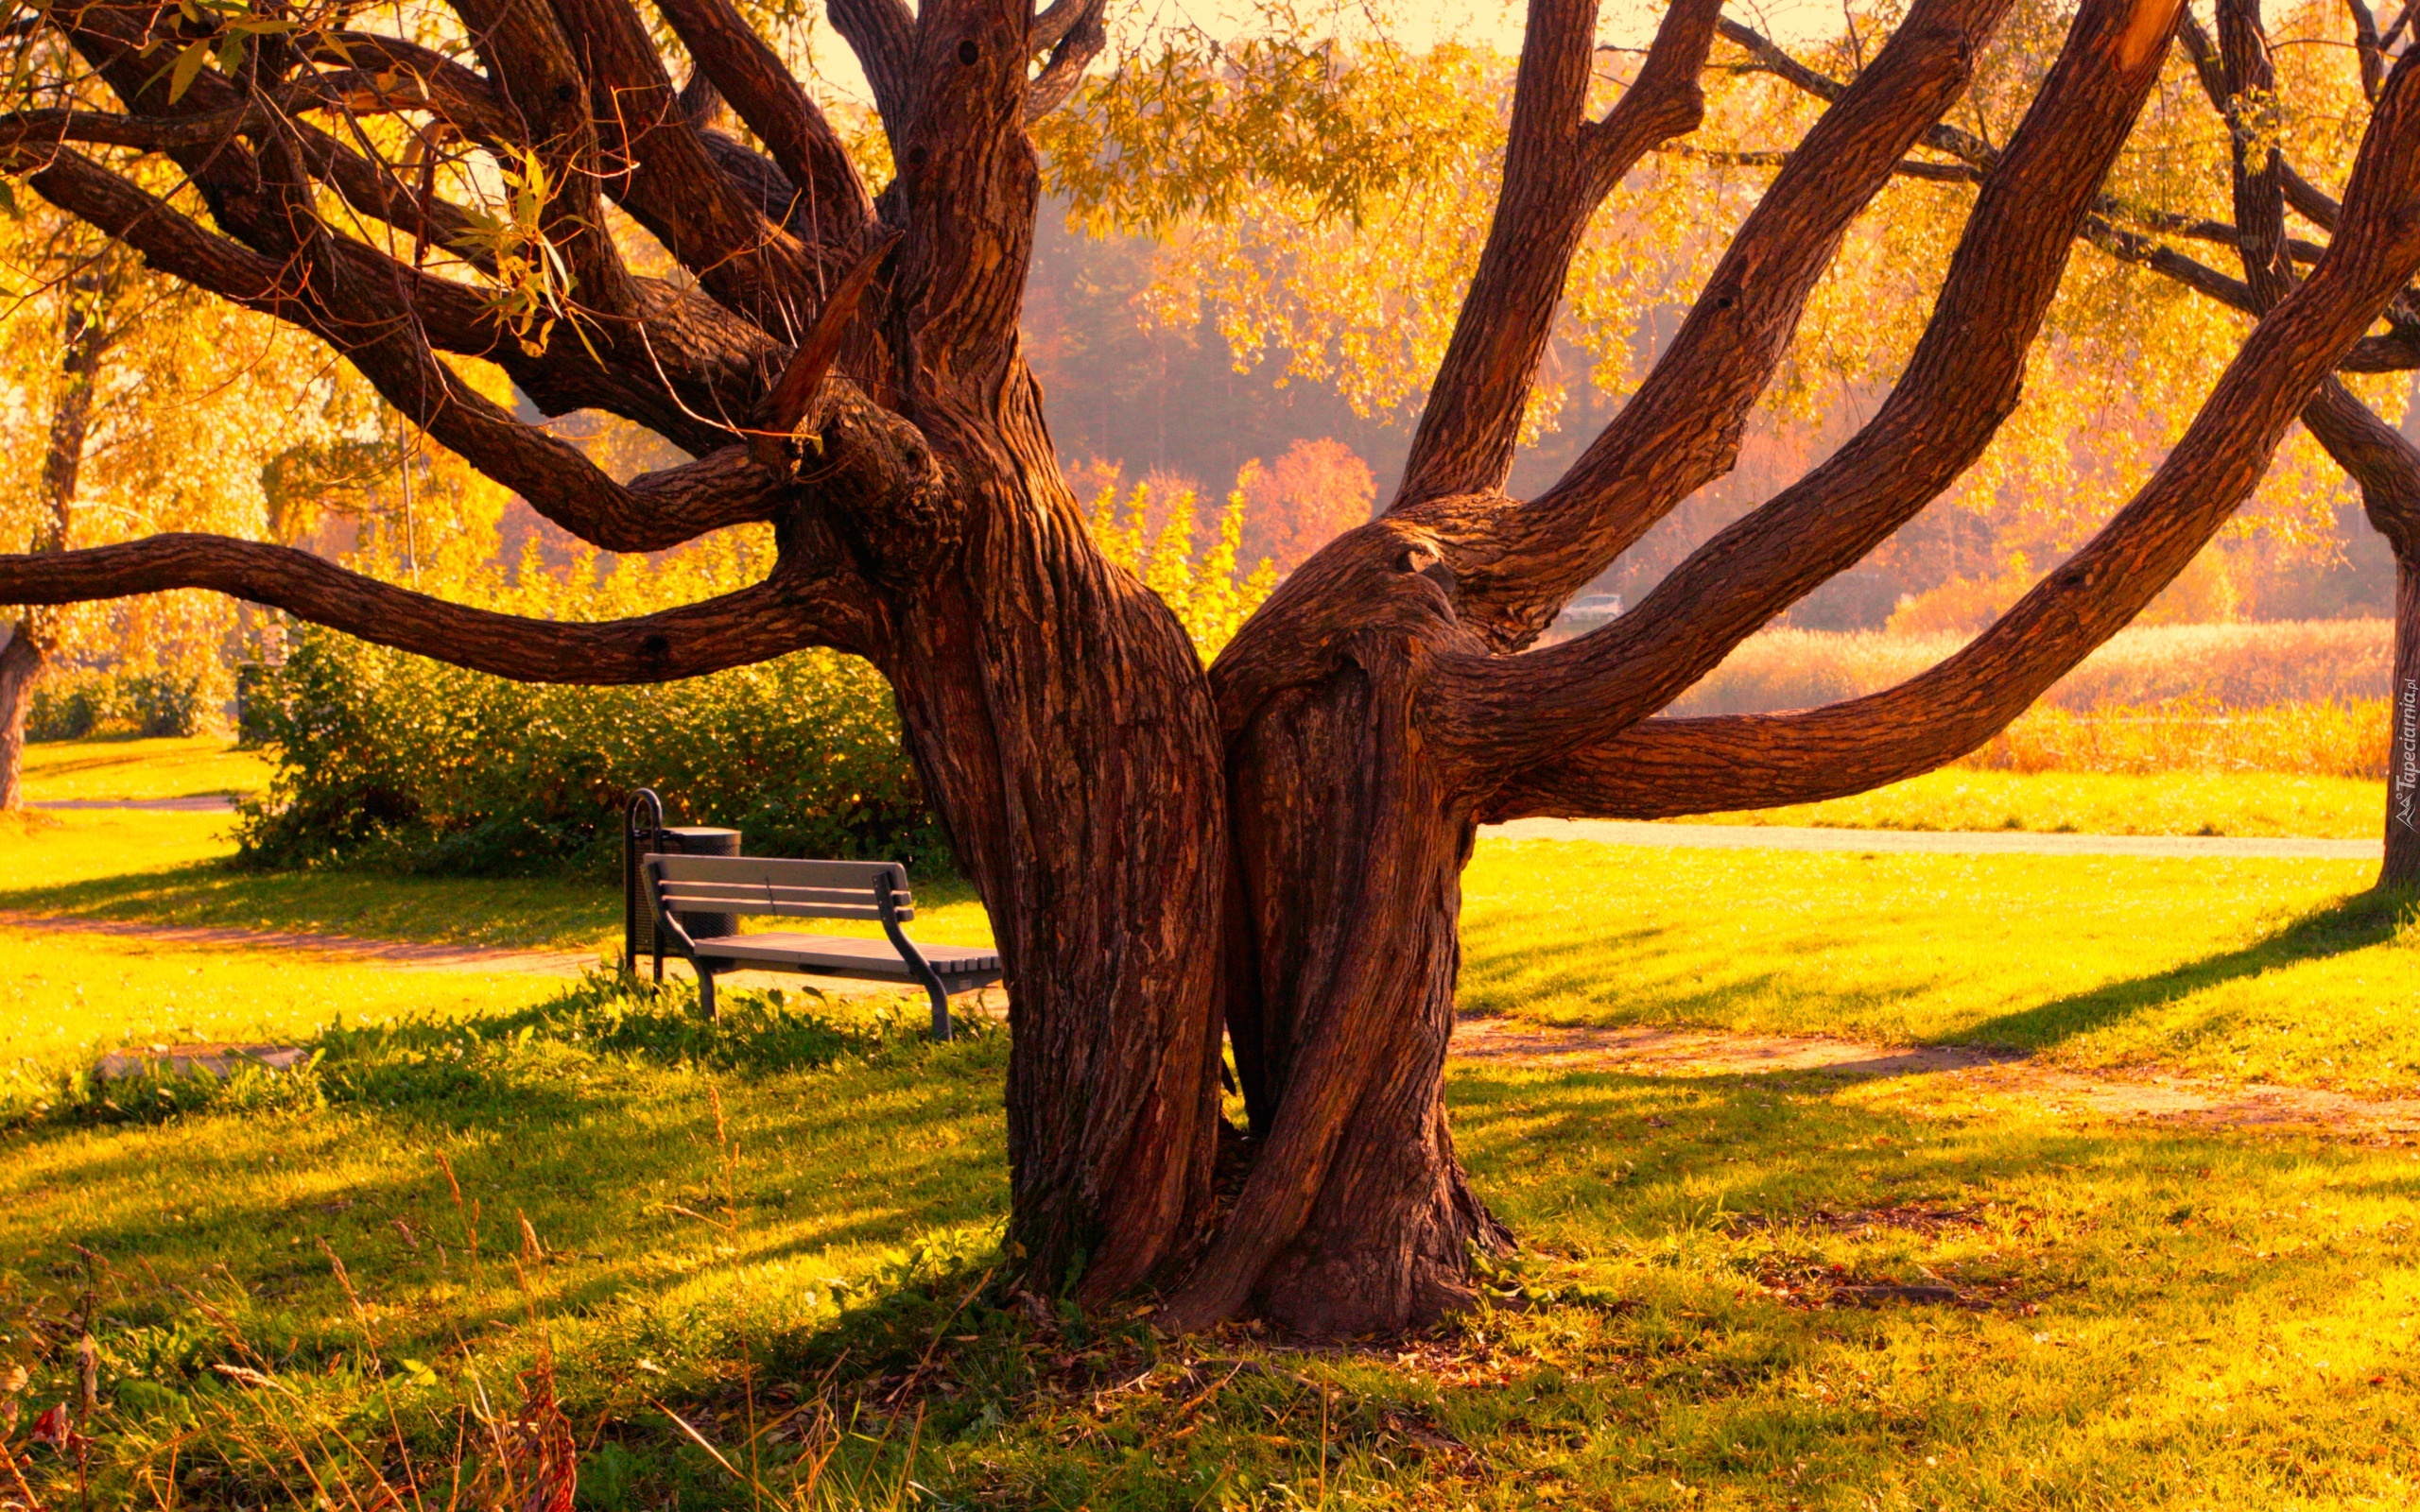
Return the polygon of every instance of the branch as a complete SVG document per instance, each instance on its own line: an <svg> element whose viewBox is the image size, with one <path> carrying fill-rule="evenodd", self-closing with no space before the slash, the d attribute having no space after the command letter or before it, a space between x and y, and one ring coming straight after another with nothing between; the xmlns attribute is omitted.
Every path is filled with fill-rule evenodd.
<svg viewBox="0 0 2420 1512"><path fill-rule="evenodd" d="M513 140L528 145L545 167L550 194L540 211L540 229L567 264L573 294L588 310L605 315L628 315L638 301L632 277L614 246L604 212L596 130L588 112L586 76L553 11L534 0L446 0L464 24L492 85L522 124Z"/></svg>
<svg viewBox="0 0 2420 1512"><path fill-rule="evenodd" d="M26 177L43 198L139 250L152 266L232 301L309 330L348 357L396 408L485 473L524 495L540 513L594 544L616 551L660 550L728 524L772 519L785 501L785 479L749 461L744 448L733 445L691 464L645 475L627 486L614 481L568 442L520 421L469 387L431 352L413 313L414 277L472 301L470 291L424 278L358 244L331 240L319 289L311 289L300 266L273 262L233 241L208 232L163 201L75 153L48 154ZM850 422L879 427L906 422L869 417L861 404L846 412Z"/></svg>
<svg viewBox="0 0 2420 1512"><path fill-rule="evenodd" d="M1913 144L1965 89L1977 55L2008 9L2008 0L1919 0L1868 68L1824 112L1736 235L1678 333L1630 401L1559 482L1537 499L1476 524L1440 519L1433 527L1457 548L1449 553L1461 619L1500 648L1523 645L1550 621L1562 604L1689 493L1730 468L1749 412L1787 349L1811 289L1834 256L1848 224L1890 179Z"/></svg>
<svg viewBox="0 0 2420 1512"><path fill-rule="evenodd" d="M607 193L666 246L716 299L785 341L795 341L806 329L824 281L816 253L766 215L716 162L698 128L683 112L652 40L627 0L551 0L568 32L579 38L588 76L587 94L605 158Z"/></svg>
<svg viewBox="0 0 2420 1512"><path fill-rule="evenodd" d="M87 550L0 558L0 601L46 604L96 600L178 589L203 589L270 606L379 644L517 680L602 685L668 681L755 662L815 644L852 644L864 641L862 614L834 586L778 570L769 580L715 599L635 618L585 624L547 621L476 610L399 588L341 569L302 550L203 534L172 533Z"/></svg>
<svg viewBox="0 0 2420 1512"><path fill-rule="evenodd" d="M1721 0L1673 0L1636 81L1600 124L1588 125L1583 114L1593 67L1597 0L1530 0L1499 193L1486 243L1414 436L1393 510L1443 496L1500 490L1512 463L1519 422L1547 345L1574 254L1596 207L1624 173L1653 145L1695 129L1703 110L1696 77L1708 49Z"/></svg>
<svg viewBox="0 0 2420 1512"><path fill-rule="evenodd" d="M918 112L920 93L915 67L917 19L903 0L828 0L827 10L834 26L852 49L871 87L896 156Z"/></svg>
<svg viewBox="0 0 2420 1512"><path fill-rule="evenodd" d="M1651 720L1541 760L1480 804L1487 820L1542 813L1638 816L1802 802L1865 790L1932 769L1981 746L2166 588L2252 491L2285 429L2339 359L2420 266L2420 217L2410 211L2420 193L2420 58L2407 54L2388 77L2345 193L2343 230L2312 275L2260 322L2168 459L2114 521L1967 647L1916 679L1882 693L1803 713L1698 720Z"/></svg>
<svg viewBox="0 0 2420 1512"><path fill-rule="evenodd" d="M1051 47L1044 67L1028 86L1022 118L1028 125L1054 111L1071 97L1081 83L1084 70L1105 46L1107 39L1103 19L1107 0L1061 0L1037 20L1028 45ZM1057 26L1056 13L1065 9L1071 11L1051 43L1045 43L1046 21Z"/></svg>
<svg viewBox="0 0 2420 1512"><path fill-rule="evenodd" d="M2085 0L2054 63L1977 199L1925 330L1896 385L1868 425L1797 483L1693 552L1631 611L1599 632L1525 657L1445 663L1441 685L1478 704L1451 717L1456 728L1495 722L1496 734L1468 754L1487 788L1501 781L1508 758L1521 766L1606 736L1668 703L1774 615L1857 561L1923 509L1969 468L2019 402L2025 360L2060 284L2080 225L2160 76L2163 46L2131 57L2120 43L2137 23L2138 0Z"/></svg>
<svg viewBox="0 0 2420 1512"><path fill-rule="evenodd" d="M782 60L728 0L658 0L659 8L704 75L760 140L804 202L798 211L812 239L854 246L873 215L873 200L837 132Z"/></svg>

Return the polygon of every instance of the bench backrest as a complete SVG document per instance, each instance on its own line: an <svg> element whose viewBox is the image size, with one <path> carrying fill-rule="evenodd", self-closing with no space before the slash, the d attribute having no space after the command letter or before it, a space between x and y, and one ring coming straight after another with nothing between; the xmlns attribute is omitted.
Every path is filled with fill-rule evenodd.
<svg viewBox="0 0 2420 1512"><path fill-rule="evenodd" d="M894 919L913 919L913 905L904 868L897 863L652 854L644 859L660 905L667 911L810 918L879 919L878 888L887 880L894 904Z"/></svg>

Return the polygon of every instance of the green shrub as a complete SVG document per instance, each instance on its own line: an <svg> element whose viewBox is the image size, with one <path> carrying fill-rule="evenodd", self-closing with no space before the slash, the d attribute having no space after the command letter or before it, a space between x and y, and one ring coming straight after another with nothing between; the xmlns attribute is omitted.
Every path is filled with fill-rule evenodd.
<svg viewBox="0 0 2420 1512"><path fill-rule="evenodd" d="M307 626L293 631L285 663L263 676L254 706L280 766L264 799L242 806L237 833L244 863L272 868L344 866L491 876L578 871L608 875L618 851L621 815L631 791L648 785L663 796L670 823L719 824L741 830L750 853L901 860L921 870L947 867L946 848L901 746L888 685L862 661L819 650L660 687L606 689L519 683L431 662Z"/></svg>
<svg viewBox="0 0 2420 1512"><path fill-rule="evenodd" d="M55 668L36 683L26 712L26 739L39 742L78 739L95 735L183 737L200 733L212 723L210 702L199 678L162 671L136 673Z"/></svg>

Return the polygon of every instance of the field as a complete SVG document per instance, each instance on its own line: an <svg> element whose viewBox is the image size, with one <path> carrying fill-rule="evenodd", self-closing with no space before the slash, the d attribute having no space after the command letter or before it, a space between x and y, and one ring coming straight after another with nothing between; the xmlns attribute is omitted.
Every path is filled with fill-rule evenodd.
<svg viewBox="0 0 2420 1512"><path fill-rule="evenodd" d="M1501 1057L1451 1064L1457 1143L1486 1196L1525 1238L1484 1311L1427 1338L1314 1350L1237 1329L1195 1341L982 1293L1006 1198L999 1030L933 1048L878 1001L750 997L721 1028L595 979L50 932L23 934L0 1042L16 1076L0 1177L0 1351L32 1370L15 1400L34 1413L76 1393L75 1320L93 1319L98 1406L81 1457L36 1448L25 1469L53 1505L216 1505L377 1506L378 1486L463 1462L497 1505L502 1475L544 1473L548 1443L578 1456L580 1507L2398 1506L2412 1501L2420 1156L2405 1139L2243 1132L2091 1114L2006 1075L1759 1074ZM2043 1068L2146 1087L2157 1075L2420 1093L2419 937L2402 902L2363 898L2360 864L1695 851L1483 840L1467 880L1465 1010L1524 1024L1655 1025L2031 1048ZM593 951L613 932L614 900L573 885L227 873L214 816L85 810L0 839L1 908ZM253 1035L311 1045L321 1058L301 1076L103 1089L73 1075L104 1047ZM60 756L98 796L180 785L145 760L104 779ZM1845 1305L1860 1286L1945 1287L1956 1302ZM980 932L980 909L962 900L942 910L953 935Z"/></svg>

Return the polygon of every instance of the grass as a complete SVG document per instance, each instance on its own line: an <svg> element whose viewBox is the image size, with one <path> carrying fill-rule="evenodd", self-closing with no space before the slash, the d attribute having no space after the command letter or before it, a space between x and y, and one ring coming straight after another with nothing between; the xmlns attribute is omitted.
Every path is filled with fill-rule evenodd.
<svg viewBox="0 0 2420 1512"><path fill-rule="evenodd" d="M2120 631L2044 696L2045 706L2073 712L2192 700L2241 709L2305 702L2384 698L2391 677L2393 627L2385 619L2133 627ZM1906 680L1958 651L1968 637L1955 634L1902 635L1783 629L1752 637L1674 705L1675 713L1756 713L1803 708L1872 693Z"/></svg>
<svg viewBox="0 0 2420 1512"><path fill-rule="evenodd" d="M272 767L264 752L231 747L223 735L139 739L100 739L32 744L25 747L23 781L27 800L163 799L212 795L251 795L267 788Z"/></svg>
<svg viewBox="0 0 2420 1512"><path fill-rule="evenodd" d="M34 1347L92 1302L101 1402L84 1469L104 1505L317 1504L279 1434L318 1448L323 1486L366 1476L325 1446L344 1440L395 1473L394 1440L441 1464L464 1404L507 1402L545 1360L583 1454L584 1507L883 1504L984 1507L2301 1507L2408 1504L2420 1463L2411 1338L2420 1293L2411 1247L2420 1161L2411 1150L2099 1126L1965 1092L1954 1078L1665 1077L1458 1065L1448 1084L1458 1143L1483 1192L1530 1246L1496 1284L1504 1303L1433 1337L1345 1351L1296 1349L1246 1330L1177 1344L1063 1308L1036 1314L981 1289L1006 1193L998 1035L937 1049L872 1037L846 1052L734 1072L574 1037L578 1016L539 1013L457 1039L338 1045L321 1073L377 1072L320 1107L198 1109L164 1122L12 1134L0 1171L0 1267L15 1319L0 1350L33 1368L25 1399L40 1409L74 1390L69 1350ZM747 1473L779 1489L804 1452L853 1453L876 1496L754 1497ZM1962 1307L1824 1305L1837 1284L1941 1281L1961 1290ZM59 1504L74 1505L75 1466L46 1449L30 1465ZM802 1406L830 1410L853 1434L787 1430L749 1435ZM728 1472L672 1422L672 1409L717 1445Z"/></svg>
<svg viewBox="0 0 2420 1512"><path fill-rule="evenodd" d="M1464 1010L1570 1024L1685 1023L1760 1033L1837 1035L1884 1042L1984 1042L2041 1051L2065 1063L2096 1069L2156 1063L2193 1074L2420 1094L2420 999L2411 988L2420 938L2407 904L2360 894L2375 868L2371 863L1653 850L1564 842L1482 843L1466 875L1461 1001Z"/></svg>
<svg viewBox="0 0 2420 1512"><path fill-rule="evenodd" d="M2117 775L2068 771L2017 772L1958 768L1935 771L1861 795L1813 804L1693 817L1683 822L1952 832L2006 831L2155 835L2294 836L2377 840L2384 824L2385 782L2319 776L2188 771Z"/></svg>
<svg viewBox="0 0 2420 1512"><path fill-rule="evenodd" d="M620 896L610 885L561 878L493 879L347 872L257 872L228 867L234 852L227 816L136 811L69 811L30 831L0 831L1 909L175 925L314 932L410 941L561 951L620 950ZM988 944L988 923L965 885L945 878L918 885L917 937L942 944ZM831 921L817 926L827 933L876 935L880 926Z"/></svg>
<svg viewBox="0 0 2420 1512"><path fill-rule="evenodd" d="M49 1506L371 1506L390 1484L556 1423L580 1456L579 1507L2398 1507L2415 1500L2420 1153L2408 1146L2109 1124L1946 1075L1642 1075L1494 1062L1448 1069L1457 1149L1527 1246L1494 1280L1495 1304L1429 1338L1310 1350L1241 1328L1188 1342L984 1289L1007 1197L1003 1034L930 1046L886 1005L743 995L722 1026L698 1024L683 991L625 996L604 985L47 936L25 955L0 1024L0 1056L52 1074L107 1040L275 1031L320 1052L302 1075L209 1088L85 1085L0 1128L0 1390L25 1366L12 1449ZM2420 1051L2408 915L2358 896L2367 865L1673 850L1487 840L1466 876L1465 1005L1551 1022L1652 1022L2030 1045L2079 1067L2137 1063L2410 1091ZM431 929L467 910L501 943L593 938L614 904L593 889L216 873L206 816L78 814L0 847L0 871L51 879L0 902ZM23 1422L78 1393L76 1343L90 1329L96 1366L83 1456L25 1445ZM1837 1306L1838 1286L1945 1283L1961 1305Z"/></svg>

